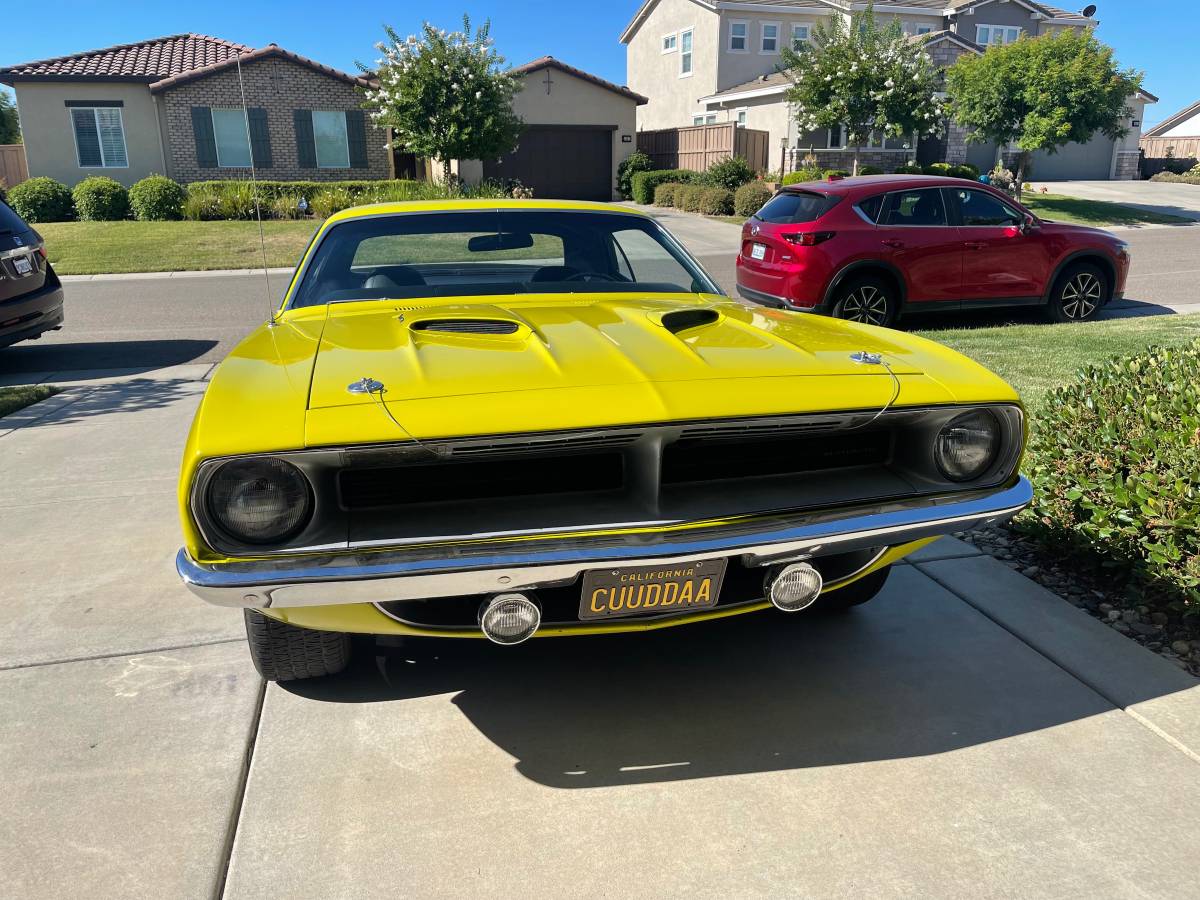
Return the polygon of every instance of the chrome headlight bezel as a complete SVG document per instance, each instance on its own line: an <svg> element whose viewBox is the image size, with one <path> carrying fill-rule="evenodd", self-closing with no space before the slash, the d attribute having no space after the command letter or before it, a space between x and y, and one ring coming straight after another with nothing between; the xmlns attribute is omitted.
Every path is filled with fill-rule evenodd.
<svg viewBox="0 0 1200 900"><path fill-rule="evenodd" d="M975 481L992 469L1000 455L1004 442L1004 429L992 410L982 407L963 412L946 422L938 431L934 438L932 451L935 464L942 476L951 482L959 484ZM947 457L947 444L956 434L960 439L965 432L978 441L977 450L983 452L980 460L967 469L954 465Z"/></svg>
<svg viewBox="0 0 1200 900"><path fill-rule="evenodd" d="M267 548L284 544L306 529L312 520L315 506L313 486L302 470L286 460L273 456L249 456L222 461L207 468L197 498L196 511L201 513L205 524L223 539L222 543L234 546ZM239 528L228 508L237 497L247 502L246 492L252 482L269 483L287 504L276 517L278 524L277 528Z"/></svg>

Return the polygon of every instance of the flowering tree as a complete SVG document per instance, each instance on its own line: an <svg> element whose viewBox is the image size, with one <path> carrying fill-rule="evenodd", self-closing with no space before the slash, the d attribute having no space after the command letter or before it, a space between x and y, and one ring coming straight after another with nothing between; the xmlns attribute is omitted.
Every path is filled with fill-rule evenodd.
<svg viewBox="0 0 1200 900"><path fill-rule="evenodd" d="M871 5L864 11L853 15L848 27L842 15L831 16L829 24L815 26L811 41L796 49L784 47L782 67L793 83L786 96L794 108L799 129L806 131L822 128L845 127L848 145L854 147L853 173L857 175L862 145L869 143L872 134L896 138L914 138L941 133L945 116L938 95L940 74L921 45L904 36L898 21L883 29L877 25Z"/></svg>
<svg viewBox="0 0 1200 900"><path fill-rule="evenodd" d="M518 78L502 70L504 59L494 50L488 23L473 33L467 16L463 17L463 31L448 33L424 22L421 35L402 38L389 26L384 27L388 39L375 45L383 55L377 62L378 90L367 89L365 106L376 125L393 129L396 143L410 152L440 160L445 181L449 183L451 159L495 159L515 149L523 124L510 105L521 85Z"/></svg>

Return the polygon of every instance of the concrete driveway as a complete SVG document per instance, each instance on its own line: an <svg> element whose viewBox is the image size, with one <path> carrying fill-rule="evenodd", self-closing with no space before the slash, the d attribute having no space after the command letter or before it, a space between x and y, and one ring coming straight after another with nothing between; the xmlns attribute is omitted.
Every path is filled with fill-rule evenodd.
<svg viewBox="0 0 1200 900"><path fill-rule="evenodd" d="M1193 897L1200 824L1200 688L1192 678L974 549L947 538L897 568L880 598L845 617L824 619L766 613L644 636L535 642L516 648L418 641L358 646L357 664L345 677L294 687L263 686L248 663L238 612L204 606L177 584L170 559L179 539L173 499L177 459L209 365L164 368L152 379L87 382L0 423L0 753L6 794L0 846L5 895L16 897L656 897Z"/></svg>
<svg viewBox="0 0 1200 900"><path fill-rule="evenodd" d="M1060 182L1033 182L1034 190L1044 186L1052 193L1084 199L1114 202L1141 209L1179 216L1200 221L1200 185L1146 181L1064 181Z"/></svg>

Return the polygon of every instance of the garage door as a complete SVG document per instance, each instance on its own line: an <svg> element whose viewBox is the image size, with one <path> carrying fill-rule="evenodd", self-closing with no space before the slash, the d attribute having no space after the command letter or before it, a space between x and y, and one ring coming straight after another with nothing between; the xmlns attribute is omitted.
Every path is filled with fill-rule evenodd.
<svg viewBox="0 0 1200 900"><path fill-rule="evenodd" d="M483 172L485 179L517 179L532 189L537 199L567 199L609 201L613 198L612 154L612 128L602 127L528 126L522 134L517 150L498 161L483 161Z"/></svg>
<svg viewBox="0 0 1200 900"><path fill-rule="evenodd" d="M1067 145L1054 154L1035 152L1032 156L1032 180L1042 181L1065 180L1108 180L1110 176L1114 145L1113 140L1100 134L1085 144L1072 143Z"/></svg>

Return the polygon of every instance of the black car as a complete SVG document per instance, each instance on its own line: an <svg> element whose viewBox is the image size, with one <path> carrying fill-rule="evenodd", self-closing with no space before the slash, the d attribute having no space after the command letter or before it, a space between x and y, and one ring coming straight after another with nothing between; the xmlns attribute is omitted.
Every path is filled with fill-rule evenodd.
<svg viewBox="0 0 1200 900"><path fill-rule="evenodd" d="M46 331L61 328L64 318L62 284L47 260L43 242L39 234L25 222L4 202L0 200L0 348L22 340L39 338Z"/></svg>

